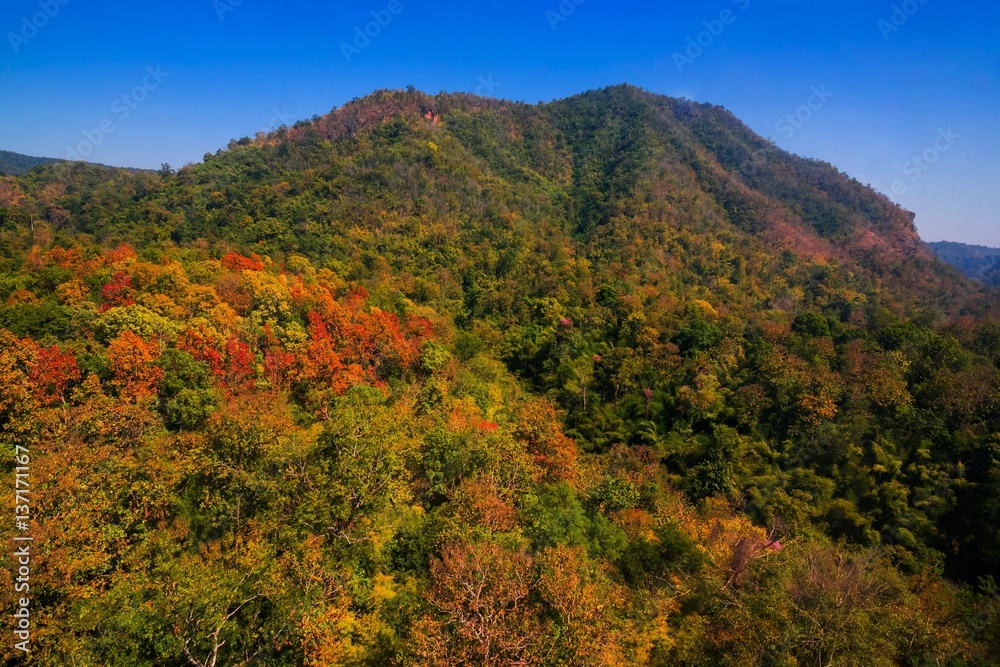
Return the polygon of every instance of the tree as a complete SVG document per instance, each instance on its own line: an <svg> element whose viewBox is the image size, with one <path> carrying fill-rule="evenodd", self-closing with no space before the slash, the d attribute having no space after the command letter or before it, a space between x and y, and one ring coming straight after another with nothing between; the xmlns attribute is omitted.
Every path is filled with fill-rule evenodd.
<svg viewBox="0 0 1000 667"><path fill-rule="evenodd" d="M599 568L589 561L582 547L560 547L547 548L539 557L541 572L538 586L540 594L548 606L553 609L562 628L554 642L553 652L555 661L570 666L626 665L626 658L619 636L615 615L621 608L622 592L615 587Z"/></svg>
<svg viewBox="0 0 1000 667"><path fill-rule="evenodd" d="M409 493L406 463L415 445L406 429L405 422L399 418L405 406L389 406L379 391L369 387L357 387L344 396L325 424L318 442L315 483L310 513L317 513L318 528L350 542L366 533L372 521L406 499Z"/></svg>
<svg viewBox="0 0 1000 667"><path fill-rule="evenodd" d="M29 377L35 385L38 398L42 404L49 404L55 401L66 403L66 393L72 383L79 380L81 376L75 357L71 352L62 352L58 346L54 345L49 348L40 348L35 361L29 372Z"/></svg>
<svg viewBox="0 0 1000 667"><path fill-rule="evenodd" d="M431 564L432 587L428 592L428 599L438 613L438 618L421 622L416 629L415 650L422 663L431 666L487 665L491 666L540 664L545 647L542 627L528 602L535 578L534 560L523 554L506 550L492 543L479 544L454 544L445 547L440 558Z"/></svg>
<svg viewBox="0 0 1000 667"><path fill-rule="evenodd" d="M154 364L160 352L158 343L145 340L131 331L124 331L108 344L108 354L114 374L113 385L118 389L120 398L125 401L143 402L156 396L158 386L164 374L163 369Z"/></svg>

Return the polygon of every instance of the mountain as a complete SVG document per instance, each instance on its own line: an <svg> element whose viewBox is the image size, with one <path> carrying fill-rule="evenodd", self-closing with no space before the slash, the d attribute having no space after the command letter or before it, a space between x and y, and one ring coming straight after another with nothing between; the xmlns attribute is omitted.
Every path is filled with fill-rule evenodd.
<svg viewBox="0 0 1000 667"><path fill-rule="evenodd" d="M0 150L0 174L4 174L16 176L23 174L35 167L55 163L61 161L53 158L45 158L33 157L12 152Z"/></svg>
<svg viewBox="0 0 1000 667"><path fill-rule="evenodd" d="M53 165L57 166L71 164L67 161L55 158L41 158L28 156L6 151L0 151L0 175L20 176L26 173L35 167ZM99 163L86 163L109 170L120 169L133 173L140 173L148 170L127 167L121 168L113 167Z"/></svg>
<svg viewBox="0 0 1000 667"><path fill-rule="evenodd" d="M915 233L913 215L830 165L782 152L722 108L616 85L538 106L458 94L381 91L275 133L244 138L180 171L134 172L85 164L50 165L0 183L0 446L30 453L32 522L0 524L0 537L35 536L31 619L40 619L31 659L38 664L501 665L997 664L1000 606L992 576L1000 569L1000 325L997 293L937 259ZM0 603L18 609L13 586L0 587ZM18 665L9 643L0 655Z"/></svg>
<svg viewBox="0 0 1000 667"><path fill-rule="evenodd" d="M225 241L264 252L299 253L320 259L345 261L349 251L334 221L352 219L362 228L380 227L380 241L408 243L410 230L382 222L388 214L411 224L448 222L461 234L480 224L491 230L512 212L532 234L554 235L592 249L624 225L652 239L664 229L684 220L686 229L712 234L724 231L740 253L782 249L810 260L860 268L858 277L878 282L904 264L911 269L894 275L885 288L905 293L938 294L938 307L951 308L952 273L934 261L914 230L913 215L827 164L787 154L755 134L723 108L661 97L625 85L542 105L512 103L460 94L425 95L418 92L384 91L350 103L324 117L254 139L244 138L200 164L182 168L173 184L163 188L150 173L129 181L125 192L87 190L113 172L79 170L80 196L62 201L77 229L103 239L126 238L146 243L167 240L179 243ZM23 185L37 194L47 181L43 173Z"/></svg>
<svg viewBox="0 0 1000 667"><path fill-rule="evenodd" d="M1000 249L949 242L934 242L928 244L941 259L961 271L967 276L984 282L991 285L1000 285Z"/></svg>

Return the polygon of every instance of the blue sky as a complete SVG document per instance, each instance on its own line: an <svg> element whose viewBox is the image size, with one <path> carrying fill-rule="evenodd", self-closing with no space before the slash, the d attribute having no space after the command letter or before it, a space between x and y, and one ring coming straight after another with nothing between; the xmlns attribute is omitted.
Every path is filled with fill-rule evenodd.
<svg viewBox="0 0 1000 667"><path fill-rule="evenodd" d="M0 149L61 158L79 150L94 162L136 167L181 166L225 146L230 139L322 113L373 90L411 85L428 92L466 91L532 102L554 99L604 85L629 82L655 92L721 104L783 148L830 162L914 211L923 238L1000 245L1000 187L996 183L1000 129L1000 9L995 4L962 0L841 0L835 1L729 0L642 2L599 0L482 1L372 0L335 3L251 0L187 0L97 3L80 0L7 0L0 12ZM375 19L369 43L354 38Z"/></svg>

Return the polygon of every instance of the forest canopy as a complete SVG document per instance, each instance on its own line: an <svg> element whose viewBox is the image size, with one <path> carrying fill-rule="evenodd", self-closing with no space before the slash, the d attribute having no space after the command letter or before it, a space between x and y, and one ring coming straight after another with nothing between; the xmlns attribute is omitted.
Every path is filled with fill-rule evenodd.
<svg viewBox="0 0 1000 667"><path fill-rule="evenodd" d="M146 665L993 665L1000 651L1000 338L996 293L941 264L924 249L909 213L828 165L782 153L722 109L618 86L539 106L402 90L379 92L308 122L240 141L179 171L131 172L81 164L46 165L0 183L0 441L31 450L34 649L29 659L4 644L8 664L133 666ZM0 587L13 609L13 574Z"/></svg>

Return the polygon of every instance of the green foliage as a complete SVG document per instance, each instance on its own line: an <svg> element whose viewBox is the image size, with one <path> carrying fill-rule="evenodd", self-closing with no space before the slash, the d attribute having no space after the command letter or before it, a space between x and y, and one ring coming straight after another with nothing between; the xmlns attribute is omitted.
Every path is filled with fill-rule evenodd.
<svg viewBox="0 0 1000 667"><path fill-rule="evenodd" d="M125 331L133 332L143 338L147 338L176 331L177 325L140 305L111 308L97 318L94 323L94 328L99 339L106 343Z"/></svg>
<svg viewBox="0 0 1000 667"><path fill-rule="evenodd" d="M710 322L696 318L682 328L680 332L674 337L674 341L685 354L689 354L710 349L716 345L722 340L723 334L718 326Z"/></svg>
<svg viewBox="0 0 1000 667"><path fill-rule="evenodd" d="M426 341L422 347L421 354L421 364L426 371L433 372L442 369L448 362L452 355L444 348L431 341Z"/></svg>
<svg viewBox="0 0 1000 667"><path fill-rule="evenodd" d="M212 386L207 363L197 362L191 354L174 348L168 348L161 354L158 364L164 371L159 393L166 426L177 429L193 430L203 425L219 404L219 396Z"/></svg>
<svg viewBox="0 0 1000 667"><path fill-rule="evenodd" d="M625 579L634 585L649 586L679 574L690 576L694 574L703 566L707 565L708 560L695 541L674 525L666 524L657 531L653 540L642 536L632 540L619 558L618 565Z"/></svg>
<svg viewBox="0 0 1000 667"><path fill-rule="evenodd" d="M640 498L640 492L630 480L619 477L608 477L595 491L592 499L608 513L632 508L638 505Z"/></svg>
<svg viewBox="0 0 1000 667"><path fill-rule="evenodd" d="M30 444L40 533L37 664L160 665L593 665L996 664L999 543L1000 339L996 297L934 262L923 250L909 214L827 165L782 153L721 109L620 86L540 106L388 90L271 135L246 139L183 169L133 173L81 164L43 167L0 185L0 442Z"/></svg>
<svg viewBox="0 0 1000 667"><path fill-rule="evenodd" d="M334 418L326 423L318 441L317 456L312 473L323 495L311 496L303 509L302 519L313 523L317 529L324 527L345 536L364 527L367 522L397 506L408 498L410 489L406 464L413 446L406 431L406 424L397 419L381 392L370 387L359 386L352 389L338 403Z"/></svg>
<svg viewBox="0 0 1000 667"><path fill-rule="evenodd" d="M165 422L168 427L178 429L193 430L202 426L213 412L217 409L219 401L217 394L210 390L184 388L166 400L164 404Z"/></svg>
<svg viewBox="0 0 1000 667"><path fill-rule="evenodd" d="M36 338L43 338L50 336L61 338L67 338L71 330L71 315L69 310L51 301L47 300L37 303L20 304L12 307L0 307L0 327L4 328L19 336L28 336Z"/></svg>
<svg viewBox="0 0 1000 667"><path fill-rule="evenodd" d="M563 485L541 487L536 495L525 496L522 512L534 543L540 548L557 545L586 548L593 556L613 559L626 547L627 539L622 530L601 514L588 512L582 502L568 485Z"/></svg>
<svg viewBox="0 0 1000 667"><path fill-rule="evenodd" d="M4 174L15 176L23 174L36 167L57 162L57 159L33 157L8 151L0 151L0 175Z"/></svg>
<svg viewBox="0 0 1000 667"><path fill-rule="evenodd" d="M811 337L822 337L830 335L830 327L828 321L822 314L813 312L803 313L797 316L792 326L792 331Z"/></svg>

